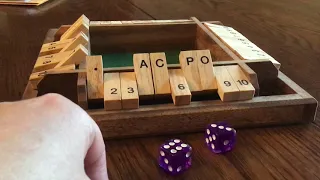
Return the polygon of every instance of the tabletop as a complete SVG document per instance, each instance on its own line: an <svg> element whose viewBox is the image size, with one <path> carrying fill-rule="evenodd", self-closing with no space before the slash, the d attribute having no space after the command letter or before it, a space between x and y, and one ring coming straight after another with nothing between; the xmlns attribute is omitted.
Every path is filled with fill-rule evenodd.
<svg viewBox="0 0 320 180"><path fill-rule="evenodd" d="M320 100L320 39L320 2L315 0L280 0L276 1L260 0L157 0L150 1L139 0L53 0L39 7L24 7L0 6L0 101L11 101L20 99L26 85L46 33L51 28L56 28L63 24L72 24L81 14L85 14L90 20L135 20L158 19L186 19L193 15L202 20L217 20L236 29L282 64L281 71L306 90L318 100ZM233 151L223 155L212 154L204 143L203 133L163 136L106 141L109 179L238 179L320 179L320 120L318 112L315 122L303 125L281 126L263 128L243 129L238 129L237 144ZM165 174L158 166L157 159L159 146L166 140L172 138L179 138L193 146L193 165L189 170L181 175L174 177Z"/></svg>

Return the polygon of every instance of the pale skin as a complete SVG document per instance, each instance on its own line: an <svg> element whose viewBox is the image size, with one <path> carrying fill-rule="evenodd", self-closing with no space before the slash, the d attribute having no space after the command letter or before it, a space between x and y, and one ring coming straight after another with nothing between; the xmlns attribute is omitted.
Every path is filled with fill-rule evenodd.
<svg viewBox="0 0 320 180"><path fill-rule="evenodd" d="M106 164L106 154L104 142L100 131L97 125L84 110L69 100L57 94L48 94L37 98L16 102L10 102L0 103L0 179L21 180L19 179L30 180L71 180L82 180L86 179L99 180L108 180Z"/></svg>

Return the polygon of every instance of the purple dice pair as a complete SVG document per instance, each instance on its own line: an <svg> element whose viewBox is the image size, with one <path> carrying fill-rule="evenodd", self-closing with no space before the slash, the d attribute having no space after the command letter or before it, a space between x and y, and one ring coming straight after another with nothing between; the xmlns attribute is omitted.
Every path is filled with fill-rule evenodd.
<svg viewBox="0 0 320 180"><path fill-rule="evenodd" d="M205 140L207 145L211 150L212 152L217 153L224 153L230 151L234 146L235 145L236 133L235 129L234 129L230 127L225 123L219 123L215 124L211 124L207 126L205 134Z"/></svg>
<svg viewBox="0 0 320 180"><path fill-rule="evenodd" d="M192 149L189 145L184 143L179 139L172 139L167 142L161 145L160 150L159 165L167 172L173 175L178 174L184 171L190 167L191 165L191 159Z"/></svg>
<svg viewBox="0 0 320 180"><path fill-rule="evenodd" d="M172 139L167 142L161 145L160 150L159 164L164 170L170 174L174 175L179 174L184 171L188 169L191 165L191 159L192 149L189 145L184 143L179 139ZM211 124L207 126L205 134L205 140L207 145L211 150L212 152L217 153L224 153L229 151L235 146L236 133L235 129L231 128L225 123L219 123L215 124Z"/></svg>

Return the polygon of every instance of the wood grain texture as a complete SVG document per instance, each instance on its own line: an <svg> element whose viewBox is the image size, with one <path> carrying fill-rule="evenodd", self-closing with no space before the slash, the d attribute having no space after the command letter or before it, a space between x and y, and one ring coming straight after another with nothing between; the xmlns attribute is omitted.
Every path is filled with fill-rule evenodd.
<svg viewBox="0 0 320 180"><path fill-rule="evenodd" d="M82 32L87 36L89 35L89 27L90 21L85 15L81 15L70 27L71 28L68 28L66 32L62 34L61 39L62 40L73 38L77 36L78 34Z"/></svg>
<svg viewBox="0 0 320 180"><path fill-rule="evenodd" d="M153 96L155 92L153 82L152 72L151 68L152 69L150 61L150 55L147 53L142 53L138 54L134 54L133 57L134 72L136 77L139 93L140 96L147 96L151 97Z"/></svg>
<svg viewBox="0 0 320 180"><path fill-rule="evenodd" d="M219 46L215 42L203 29L198 26L197 28L196 35L196 41L195 43L196 49L209 49L214 60L215 61L226 61L234 59L229 55Z"/></svg>
<svg viewBox="0 0 320 180"><path fill-rule="evenodd" d="M56 68L47 70L34 73L33 72L30 76L30 79L28 79L32 81L35 80L39 80L43 78L48 72L56 73L60 73L62 71L71 70L75 70L76 67L75 64L70 64L68 65L63 66Z"/></svg>
<svg viewBox="0 0 320 180"><path fill-rule="evenodd" d="M249 80L255 89L255 96L258 96L260 91L260 88L257 75L247 64L243 63L240 63L238 64L241 69Z"/></svg>
<svg viewBox="0 0 320 180"><path fill-rule="evenodd" d="M86 110L87 108L88 110L88 106L87 89L87 84L86 80L87 80L86 72L80 72L82 73L78 73L77 86L77 94L78 100L77 104L82 108Z"/></svg>
<svg viewBox="0 0 320 180"><path fill-rule="evenodd" d="M123 110L124 109L135 109L139 108L139 96L136 78L136 76L134 72L122 72L121 74L120 72L121 90L121 97L122 101L121 101Z"/></svg>
<svg viewBox="0 0 320 180"><path fill-rule="evenodd" d="M130 52L139 53L152 52L175 51L180 49L183 50L189 50L194 48L194 42L196 33L196 25L193 23L186 23L184 24L165 24L160 26L158 25L135 25L137 26L130 25L126 25L125 28L118 26L102 25L98 25L90 26L90 37L92 53L98 54L112 52ZM140 36L143 35L143 38Z"/></svg>
<svg viewBox="0 0 320 180"><path fill-rule="evenodd" d="M87 55L89 55L89 53L88 51L83 45L79 44L76 48L72 50L71 54L70 54L62 59L61 60L55 67L55 68L59 68L63 66L69 65L70 64L74 64L78 65L82 62L85 61Z"/></svg>
<svg viewBox="0 0 320 180"><path fill-rule="evenodd" d="M252 99L255 93L255 90L253 86L247 77L238 65L232 65L230 66L226 66L227 69L232 78L236 84L240 92L239 99L237 100L245 100Z"/></svg>
<svg viewBox="0 0 320 180"><path fill-rule="evenodd" d="M213 68L213 72L215 73L217 83L218 91L219 96L222 101L234 101L238 100L240 96L240 92L235 82L230 74L227 69L227 66L217 66Z"/></svg>
<svg viewBox="0 0 320 180"><path fill-rule="evenodd" d="M196 53L196 57L195 61L197 62L199 75L201 84L201 89L204 91L217 91L217 86L216 79L213 72L213 65L211 55L209 50L197 50Z"/></svg>
<svg viewBox="0 0 320 180"><path fill-rule="evenodd" d="M40 51L39 56L43 56L57 53L61 51L68 43L59 43L61 44L57 44L53 46L46 46L42 47Z"/></svg>
<svg viewBox="0 0 320 180"><path fill-rule="evenodd" d="M238 31L231 27L217 25L215 24L205 23L204 25L218 38L233 52L239 57L242 59L252 60L261 59L268 59L272 62L277 69L280 69L281 64L278 62L272 57L262 50L240 33Z"/></svg>
<svg viewBox="0 0 320 180"><path fill-rule="evenodd" d="M222 41L220 41L218 37L217 37L207 28L195 17L191 17L192 20L196 22L197 26L197 28L201 29L216 43L219 47L223 49L223 51L227 53L233 60L239 60L237 55L232 52Z"/></svg>
<svg viewBox="0 0 320 180"><path fill-rule="evenodd" d="M150 61L152 69L152 73L154 86L155 95L167 95L171 93L169 81L169 75L167 65L166 57L165 53L150 53Z"/></svg>
<svg viewBox="0 0 320 180"><path fill-rule="evenodd" d="M76 48L79 44L81 44L87 49L88 49L88 45L89 39L83 32L80 32L76 37L72 38L74 40L70 42L65 46L64 47L60 52L62 52L72 50Z"/></svg>
<svg viewBox="0 0 320 180"><path fill-rule="evenodd" d="M151 19L151 17L145 14L138 8L134 6L128 1L122 0L116 2L108 1L97 1L90 3L87 1L73 1L52 1L43 6L31 10L27 8L22 8L3 6L0 7L1 11L0 35L2 39L0 43L1 50L0 57L0 83L5 88L0 88L0 101L7 101L18 100L22 96L30 74L36 60L46 34L50 28L59 28L59 26L66 24L71 24L83 14L85 14L90 20L121 20L144 19ZM98 13L96 9L100 9ZM104 10L108 8L108 12ZM75 6L77 7L75 11Z"/></svg>
<svg viewBox="0 0 320 180"><path fill-rule="evenodd" d="M0 56L0 101L20 100L48 29L54 27L58 27L63 24L72 24L82 13L92 20L117 20L166 19L184 19L195 16L202 20L218 20L229 26L232 26L281 63L281 70L320 101L319 60L320 56L320 45L319 41L320 29L319 13L320 3L316 1L284 0L277 1L259 0L228 1L210 0L195 1L175 0L158 0L154 1L136 0L127 1L123 0L112 1L108 0L74 0L62 1L56 0L34 9L20 8L4 6L0 6L0 35L1 39L0 44L1 51ZM288 179L319 179L320 163L318 154L320 150L319 143L319 132L320 119L318 114L315 123L306 125L238 130L238 136L236 148L231 152L225 155L214 155L205 148L202 133L186 135L154 137L123 140L106 141L109 178L113 180L124 179L231 179L239 180L244 179ZM171 177L159 169L157 164L158 148L165 140L178 136L184 141L191 144L194 149L193 165L191 169L181 176ZM57 2L58 6L50 6Z"/></svg>
<svg viewBox="0 0 320 180"><path fill-rule="evenodd" d="M171 94L173 101L176 106L179 105L189 105L191 101L191 93L186 80L181 69L171 69L173 70L169 70L170 82L171 90Z"/></svg>
<svg viewBox="0 0 320 180"><path fill-rule="evenodd" d="M54 47L54 46L63 44L65 45L75 40L75 38L71 38L71 39L62 40L56 41L45 43L42 45L41 49L45 47ZM57 30L56 34L59 33Z"/></svg>
<svg viewBox="0 0 320 180"><path fill-rule="evenodd" d="M198 63L196 60L196 52L198 51L181 51L179 55L179 60L181 68L181 69L186 79L189 86L190 91L192 92L201 91L201 81L199 73Z"/></svg>
<svg viewBox="0 0 320 180"><path fill-rule="evenodd" d="M107 110L118 110L122 108L121 101L121 93L120 74L118 73L105 73L104 76L104 109Z"/></svg>
<svg viewBox="0 0 320 180"><path fill-rule="evenodd" d="M159 105L149 105L135 110L127 111L116 111L110 112L98 110L91 110L87 111L98 124L105 138L117 138L152 135L193 132L197 132L204 128L209 123L217 122L222 119L235 127L255 127L282 124L293 124L297 123L310 122L314 120L314 115L317 104L317 101L302 89L283 74L280 72L278 80L290 86L291 90L299 94L287 94L257 97L251 100L243 101L238 101L223 103L219 100L203 101L196 101L192 102L187 106L175 106L171 104Z"/></svg>
<svg viewBox="0 0 320 180"><path fill-rule="evenodd" d="M66 40L60 41L56 42L58 41L55 42L43 44L40 50L39 56L43 56L57 53L62 51L65 47L66 46L75 39L68 39Z"/></svg>
<svg viewBox="0 0 320 180"><path fill-rule="evenodd" d="M104 90L103 77L103 73L102 56L87 56L86 59L86 65L87 79L88 95L88 99L91 100L96 100L103 99L104 97Z"/></svg>
<svg viewBox="0 0 320 180"><path fill-rule="evenodd" d="M107 155L109 179L127 179L128 176L131 179L152 179L156 180L169 179L185 179L189 180L200 179L232 179L236 180L251 179L282 179L319 179L319 157L315 151L319 148L318 138L314 141L310 141L309 137L314 136L319 137L319 127L311 125L298 125L294 126L250 129L241 129L237 131L237 143L234 150L224 155L217 155L212 153L206 146L204 142L204 133L199 133L195 134L168 136L106 141L106 146L109 147ZM158 168L158 147L169 138L179 138L193 147L192 167L183 174L176 177L168 175Z"/></svg>
<svg viewBox="0 0 320 180"><path fill-rule="evenodd" d="M54 54L38 57L38 58L35 64L33 71L34 72L45 71L43 70L53 69L60 61L65 59L67 57L72 53L72 49L71 51L67 51Z"/></svg>

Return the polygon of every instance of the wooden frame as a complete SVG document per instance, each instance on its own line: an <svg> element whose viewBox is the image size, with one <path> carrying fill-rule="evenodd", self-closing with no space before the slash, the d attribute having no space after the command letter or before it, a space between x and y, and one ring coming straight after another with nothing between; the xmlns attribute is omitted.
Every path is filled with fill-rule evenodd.
<svg viewBox="0 0 320 180"><path fill-rule="evenodd" d="M203 131L205 126L210 123L221 121L226 121L235 127L254 127L271 125L300 123L313 121L315 117L317 106L317 101L310 95L286 76L275 68L268 60L259 60L255 61L247 60L242 60L226 46L220 44L222 42L206 29L196 18L192 20L159 22L153 21L144 22L140 21L133 23L110 23L110 21L95 21L90 23L90 30L91 50L98 52L102 52L103 42L104 39L110 39L110 34L102 34L106 30L117 37L121 37L121 31L115 31L124 28L128 28L134 33L127 37L132 37L128 46L129 50L137 50L136 48L130 45L137 40L140 30L150 31L159 29L163 33L167 30L179 32L178 26L191 27L194 35L187 33L180 35L181 39L185 38L190 40L194 38L194 42L185 46L187 48L192 47L210 49L211 53L216 55L215 59L222 60L214 62L214 66L237 64L242 68L251 82L256 88L261 89L260 96L256 96L252 100L231 102L222 102L216 99L201 101L195 101L186 106L175 106L172 104L161 104L143 105L139 109L129 110L106 111L102 109L91 109L87 110L87 104L85 79L84 69L60 72L48 72L36 90L29 81L22 99L31 98L49 92L56 92L66 96L73 101L79 104L82 108L86 109L88 113L97 123L101 129L105 139L138 136L181 133ZM63 26L58 30L50 30L47 35L45 42L50 42L58 39L69 26ZM105 68L103 72L133 71L133 67L122 67L120 68ZM64 90L59 89L53 82L58 79L64 79L58 82L63 84ZM165 38L159 40L164 47L169 41ZM107 51L118 51L117 46L110 50L112 43L105 47L110 47ZM138 49L150 42L138 41L136 42L141 45ZM171 65L167 68L179 68L179 65ZM171 44L169 48L181 45L179 44Z"/></svg>
<svg viewBox="0 0 320 180"><path fill-rule="evenodd" d="M112 138L127 137L149 135L180 133L203 131L207 124L221 121L225 121L236 127L256 127L268 125L287 124L309 122L314 120L317 106L317 101L311 96L282 73L280 73L278 78L295 91L296 94L256 97L251 100L245 101L232 102L224 103L218 100L203 102L193 102L187 106L161 105L152 105L133 110L123 111L113 111L89 110L87 111L90 115L98 124L105 138Z"/></svg>

